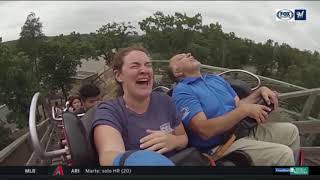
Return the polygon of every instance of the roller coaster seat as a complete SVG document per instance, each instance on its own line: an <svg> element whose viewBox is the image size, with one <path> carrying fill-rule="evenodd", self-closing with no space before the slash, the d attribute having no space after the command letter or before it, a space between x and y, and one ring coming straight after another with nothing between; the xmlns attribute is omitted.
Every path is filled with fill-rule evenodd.
<svg viewBox="0 0 320 180"><path fill-rule="evenodd" d="M91 126L96 108L92 108L81 119L74 114L69 112L63 113L63 117L65 122L65 134L67 141L71 157L70 164L74 166L80 166L84 165L89 166L94 166L99 165L97 152L94 147L94 144L90 135L91 131ZM194 158L194 162L190 155L192 154L199 153L198 157L203 155L193 147L189 147L184 150L170 158L176 165L193 166L205 165L209 166L211 161L204 156L199 158L199 157ZM249 158L247 154L241 151L236 151L218 160L215 164L221 166L248 166L252 165L251 159Z"/></svg>
<svg viewBox="0 0 320 180"><path fill-rule="evenodd" d="M247 83L246 83L243 81L235 79L226 79L230 84L231 86L235 91L239 97L241 99L248 96L251 92L251 90ZM165 89L160 88L155 90L167 93L167 95L172 96L173 90L173 88L168 90L167 92Z"/></svg>
<svg viewBox="0 0 320 180"><path fill-rule="evenodd" d="M69 112L64 112L63 115L64 127L65 135L70 153L71 157L71 165L79 166L84 165L91 166L98 165L98 159L97 154L94 149L89 135L91 127L91 122L86 121L92 121L94 116L95 109L90 109L81 119L73 113Z"/></svg>

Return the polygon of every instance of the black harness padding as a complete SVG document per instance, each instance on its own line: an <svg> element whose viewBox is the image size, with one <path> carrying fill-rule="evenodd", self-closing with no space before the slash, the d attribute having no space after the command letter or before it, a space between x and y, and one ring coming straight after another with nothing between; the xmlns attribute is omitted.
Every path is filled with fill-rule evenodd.
<svg viewBox="0 0 320 180"><path fill-rule="evenodd" d="M178 152L174 155L170 157L170 160L177 166L209 166L210 164L210 160L206 157L199 151L196 148L192 147L188 147Z"/></svg>
<svg viewBox="0 0 320 180"><path fill-rule="evenodd" d="M74 114L75 113L68 112L64 112L63 115L64 126L65 134L69 148L72 159L72 165L96 165L95 160L93 156L92 155L92 151L90 146L87 141L86 133L85 132L85 128L80 120L81 119Z"/></svg>
<svg viewBox="0 0 320 180"><path fill-rule="evenodd" d="M248 117L247 117L242 120L233 128L226 133L225 134L223 142L224 143L229 139L232 134L235 134L237 140L244 137L248 136L250 133L254 133L255 130L258 125L258 124L255 119ZM240 99L244 98L248 96L252 93L250 86L245 82L240 80L230 79L226 79L226 81L228 81L239 97ZM273 104L267 105L265 101L263 99L260 104L265 105L269 107L273 110Z"/></svg>

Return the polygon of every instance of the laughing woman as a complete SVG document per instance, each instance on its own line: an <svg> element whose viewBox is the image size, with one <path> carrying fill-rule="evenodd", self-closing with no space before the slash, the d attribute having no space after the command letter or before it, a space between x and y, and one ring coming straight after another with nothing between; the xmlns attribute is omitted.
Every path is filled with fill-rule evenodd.
<svg viewBox="0 0 320 180"><path fill-rule="evenodd" d="M95 146L99 157L99 161L100 165L112 165L116 157L129 150L151 150L162 154L167 157L174 155L177 151L186 147L188 140L180 117L176 113L176 109L174 104L170 97L160 92L152 92L152 88L154 80L154 75L150 59L148 53L144 48L136 47L128 47L130 48L121 49L114 57L113 71L117 82L120 88L119 94L120 96L112 100L101 103L97 108L92 128Z"/></svg>

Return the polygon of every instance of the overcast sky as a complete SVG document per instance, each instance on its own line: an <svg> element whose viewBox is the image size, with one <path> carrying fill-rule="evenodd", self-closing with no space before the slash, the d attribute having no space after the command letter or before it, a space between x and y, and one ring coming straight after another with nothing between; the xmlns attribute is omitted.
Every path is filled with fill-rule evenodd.
<svg viewBox="0 0 320 180"><path fill-rule="evenodd" d="M155 2L145 1L93 1L89 2L83 1L50 1L46 2L28 1L14 1L12 2L0 1L0 36L5 41L18 39L21 28L30 12L35 12L37 16L43 24L43 31L48 36L63 34L68 34L73 31L84 33L94 32L103 25L112 22L130 21L139 29L138 22L158 11L162 11L166 14L173 14L175 12L185 13L189 16L193 16L197 13L201 13L203 20L203 24L208 24L218 22L222 25L224 32L233 32L239 37L252 39L257 42L265 42L268 38L280 43L284 42L292 46L302 50L306 49L312 51L316 50L320 53L320 2L314 1L305 2L301 1L288 2L290 1L276 2L260 1L254 2L236 1L238 2L226 1L219 2L213 1L205 1L201 2L191 1L159 1ZM307 9L307 21L295 21L289 22L276 20L276 13L278 9Z"/></svg>

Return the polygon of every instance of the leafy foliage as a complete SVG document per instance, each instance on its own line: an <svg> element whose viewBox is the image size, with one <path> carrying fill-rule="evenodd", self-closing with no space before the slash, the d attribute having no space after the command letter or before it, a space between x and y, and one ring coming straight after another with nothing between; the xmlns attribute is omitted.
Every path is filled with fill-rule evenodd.
<svg viewBox="0 0 320 180"><path fill-rule="evenodd" d="M11 116L10 120L14 120L14 121L22 126L26 124L28 116L28 111L32 96L34 92L36 82L32 81L33 77L32 68L30 61L22 52L18 53L12 49L0 44L0 102L4 103L8 105L9 109L13 110L14 112Z"/></svg>
<svg viewBox="0 0 320 180"><path fill-rule="evenodd" d="M0 126L0 140L1 138L0 145L0 151L12 142L12 139L9 137L10 131L8 128L3 128L5 127Z"/></svg>
<svg viewBox="0 0 320 180"><path fill-rule="evenodd" d="M76 70L77 66L81 64L80 60L81 56L81 52L83 52L85 47L79 41L79 36L73 32L70 36L66 37L61 35L47 42L41 49L40 59L39 63L41 84L45 89L50 90L56 90L61 89L66 99L67 96L67 92L71 89L73 81L72 76L76 76Z"/></svg>
<svg viewBox="0 0 320 180"><path fill-rule="evenodd" d="M33 63L33 72L34 72L36 76L38 72L38 59L40 52L40 48L46 40L46 36L44 34L42 30L42 23L40 22L40 18L36 17L35 13L31 12L27 17L27 18L24 24L21 29L20 36L19 40L18 41L17 48L21 51L25 52L25 53Z"/></svg>
<svg viewBox="0 0 320 180"><path fill-rule="evenodd" d="M126 23L124 22L118 23L114 22L112 23L108 23L99 28L96 32L97 33L92 33L93 37L93 46L95 50L92 55L96 57L103 56L106 61L106 65L111 63L111 59L115 51L115 50L128 46L131 38L132 37L138 34L137 33L134 29L135 29L131 24L130 22Z"/></svg>
<svg viewBox="0 0 320 180"><path fill-rule="evenodd" d="M177 13L173 16L169 15L165 16L162 12L157 12L153 15L139 22L140 29L146 33L143 37L143 42L146 47L153 53L161 53L163 56L163 58L169 58L172 54L184 51L191 50L192 42L194 38L196 33L200 31L202 24L202 18L200 14L196 14L194 17L189 17L185 14Z"/></svg>
<svg viewBox="0 0 320 180"><path fill-rule="evenodd" d="M158 11L138 23L143 34L139 36L136 30L130 22L110 22L102 26L95 32L88 34L80 34L72 31L69 35L62 35L47 38L42 31L43 25L33 12L29 14L21 30L20 39L16 42L10 42L2 43L0 37L0 102L5 103L16 113L12 115L12 119L26 119L29 103L34 92L40 90L45 91L61 89L66 96L73 83L72 78L76 73L76 68L80 63L80 59L103 57L110 66L112 54L120 48L136 44L141 44L149 50L154 59L167 59L176 53L191 52L202 64L231 68L243 68L247 66L254 66L257 74L281 80L308 88L320 87L320 56L318 52L304 51L294 48L285 43L280 44L270 39L265 42L257 43L250 39L238 37L234 32L225 33L218 22L203 25L201 13L190 16L184 13L176 13L167 15ZM312 112L313 116L319 115L319 108ZM316 106L320 105L318 100Z"/></svg>

